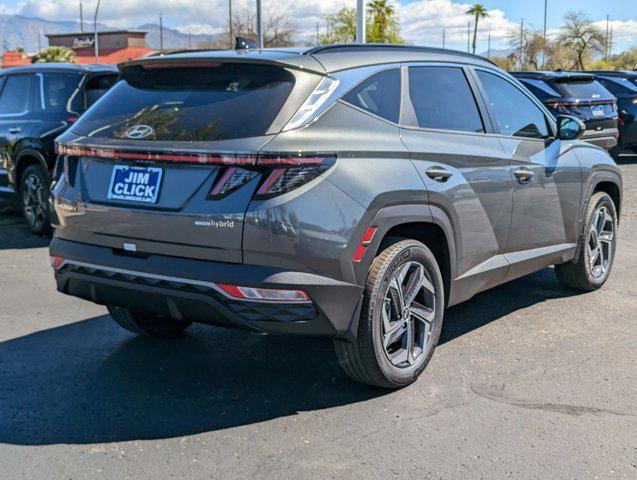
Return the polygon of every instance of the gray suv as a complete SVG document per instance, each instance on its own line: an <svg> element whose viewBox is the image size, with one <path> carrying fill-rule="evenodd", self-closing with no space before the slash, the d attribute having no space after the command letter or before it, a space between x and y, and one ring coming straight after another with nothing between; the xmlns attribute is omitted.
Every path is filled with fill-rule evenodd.
<svg viewBox="0 0 637 480"><path fill-rule="evenodd" d="M268 50L181 53L124 63L118 83L57 141L59 157L52 193L55 234L49 251L59 291L107 306L115 322L137 334L164 337L176 335L194 322L279 334L320 336L334 339L336 353L345 371L357 381L390 389L413 383L428 363L440 336L444 310L484 290L553 264L560 282L577 290L599 289L609 276L615 254L622 185L619 170L604 150L578 140L585 128L577 118L553 115L516 80L483 58L449 50L379 45L340 45L301 50Z"/></svg>

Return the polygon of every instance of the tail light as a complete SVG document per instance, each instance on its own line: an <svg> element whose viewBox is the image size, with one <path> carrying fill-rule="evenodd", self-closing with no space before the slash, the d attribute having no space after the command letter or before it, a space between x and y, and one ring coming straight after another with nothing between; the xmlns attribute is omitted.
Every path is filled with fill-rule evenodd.
<svg viewBox="0 0 637 480"><path fill-rule="evenodd" d="M335 156L310 156L260 155L254 167L250 168L229 167L220 172L210 191L209 198L221 198L249 182L261 172L262 177L256 193L253 198L258 201L274 197L291 191L305 184L319 176L333 165L335 161Z"/></svg>
<svg viewBox="0 0 637 480"><path fill-rule="evenodd" d="M69 183L73 183L78 158L83 157L119 160L130 160L142 162L160 162L184 164L200 164L220 166L221 167L207 198L220 198L248 183L260 174L261 180L254 198L260 200L283 194L295 189L314 179L330 168L336 161L335 155L301 154L228 154L185 152L176 152L166 153L160 152L88 147L78 145L57 143L55 152L65 157L65 174Z"/></svg>

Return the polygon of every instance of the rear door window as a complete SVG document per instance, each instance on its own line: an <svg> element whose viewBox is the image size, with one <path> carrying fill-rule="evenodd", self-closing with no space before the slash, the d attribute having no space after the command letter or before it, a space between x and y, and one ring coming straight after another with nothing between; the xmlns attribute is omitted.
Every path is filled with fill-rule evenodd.
<svg viewBox="0 0 637 480"><path fill-rule="evenodd" d="M401 95L401 75L399 69L390 69L378 73L363 81L342 98L344 101L363 109L392 122L398 123L399 118Z"/></svg>
<svg viewBox="0 0 637 480"><path fill-rule="evenodd" d="M117 82L117 75L98 75L93 77L88 80L85 88L86 108L90 107L110 89Z"/></svg>
<svg viewBox="0 0 637 480"><path fill-rule="evenodd" d="M614 77L607 77L605 78L598 78L598 81L609 91L615 96L628 96L637 95L637 85L633 84L628 78Z"/></svg>
<svg viewBox="0 0 637 480"><path fill-rule="evenodd" d="M39 102L40 106L46 112L50 113L73 112L77 113L82 110L83 102L80 91L82 81L85 76L75 73L60 73L52 72L36 74L41 83L41 98Z"/></svg>
<svg viewBox="0 0 637 480"><path fill-rule="evenodd" d="M546 118L543 112L525 93L512 83L497 75L481 70L476 70L477 74L488 98L489 103L498 125L501 134L512 136L532 138L547 138L549 134Z"/></svg>
<svg viewBox="0 0 637 480"><path fill-rule="evenodd" d="M29 100L31 88L32 75L10 75L7 79L0 95L0 115L17 115L26 114L29 108Z"/></svg>
<svg viewBox="0 0 637 480"><path fill-rule="evenodd" d="M221 63L214 65L171 68L164 65L132 66L122 70L121 80L74 125L72 131L78 135L103 138L123 139L132 138L149 141L210 141L251 137L265 135L286 101L294 85L294 75L282 68L272 66L240 63ZM126 135L128 132L139 132L138 126L146 127L144 137Z"/></svg>
<svg viewBox="0 0 637 480"><path fill-rule="evenodd" d="M467 132L484 132L484 126L475 99L462 69L457 67L409 67L409 91L418 127L425 128L451 130Z"/></svg>

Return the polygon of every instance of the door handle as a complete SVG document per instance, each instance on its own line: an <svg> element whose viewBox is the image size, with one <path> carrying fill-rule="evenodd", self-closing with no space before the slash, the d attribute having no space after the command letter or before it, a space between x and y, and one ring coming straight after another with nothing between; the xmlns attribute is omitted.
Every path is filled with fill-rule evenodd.
<svg viewBox="0 0 637 480"><path fill-rule="evenodd" d="M513 173L519 184L528 184L532 180L534 176L534 172L524 167L519 167L521 168L515 169Z"/></svg>
<svg viewBox="0 0 637 480"><path fill-rule="evenodd" d="M453 175L451 172L441 167L431 167L425 171L426 175L438 182L444 182Z"/></svg>
<svg viewBox="0 0 637 480"><path fill-rule="evenodd" d="M21 132L21 128L19 127L13 127L9 128L9 133L14 134L22 133Z"/></svg>

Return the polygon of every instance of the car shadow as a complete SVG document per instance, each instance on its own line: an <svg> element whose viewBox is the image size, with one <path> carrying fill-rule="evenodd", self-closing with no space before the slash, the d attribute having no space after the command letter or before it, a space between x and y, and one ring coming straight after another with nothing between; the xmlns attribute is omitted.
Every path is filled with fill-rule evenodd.
<svg viewBox="0 0 637 480"><path fill-rule="evenodd" d="M364 401L391 393L353 383L340 371L329 340L294 337L267 336L204 326L193 326L182 338L166 341L136 337L120 329L105 315L42 331L0 343L0 443L26 445L99 443L176 437L256 423L290 415ZM574 294L560 287L547 269L480 295L462 305L449 310L441 340L443 344L521 308L540 302Z"/></svg>
<svg viewBox="0 0 637 480"><path fill-rule="evenodd" d="M24 219L15 211L4 209L0 209L0 250L11 249L26 249L47 247L52 239L46 236L38 236L32 233Z"/></svg>

